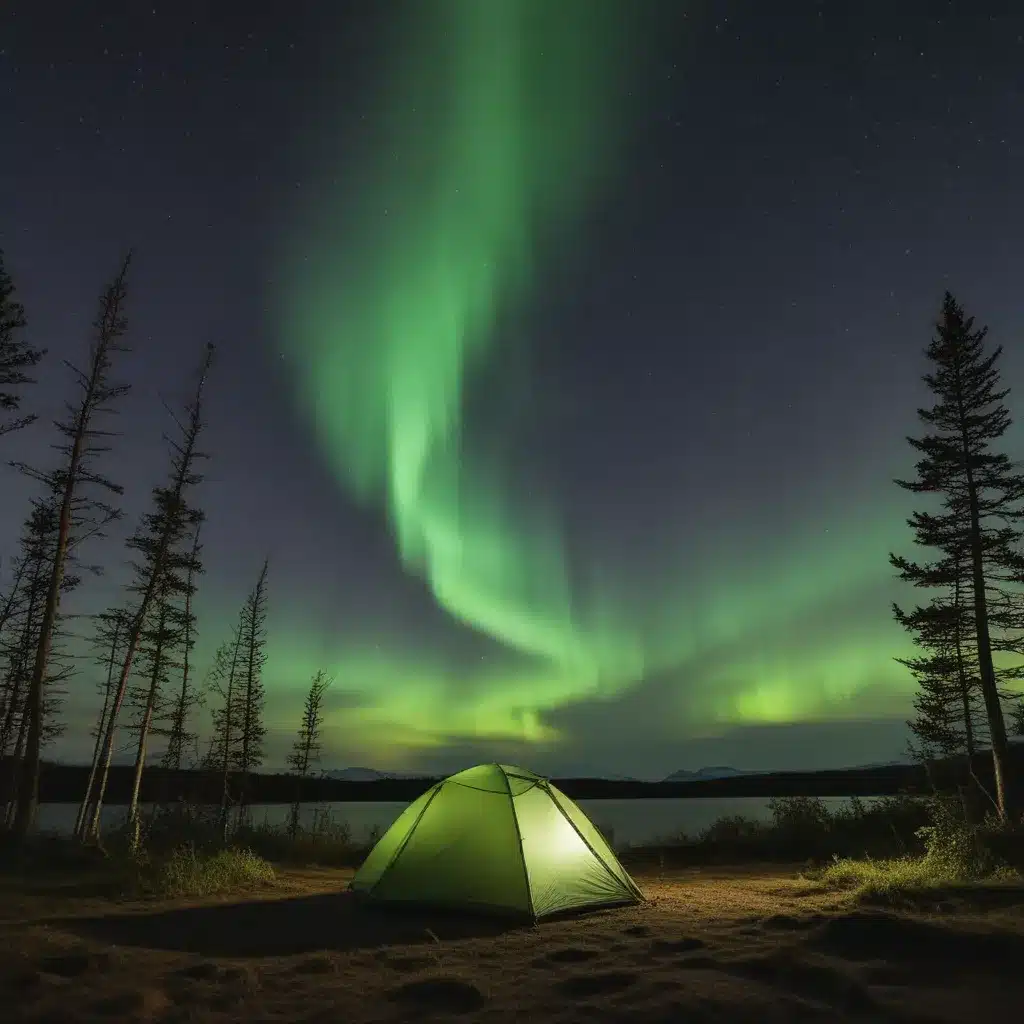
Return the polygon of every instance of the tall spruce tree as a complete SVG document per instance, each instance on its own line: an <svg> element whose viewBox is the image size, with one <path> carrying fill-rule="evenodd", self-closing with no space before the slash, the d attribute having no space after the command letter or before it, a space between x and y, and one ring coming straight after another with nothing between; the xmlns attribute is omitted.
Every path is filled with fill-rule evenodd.
<svg viewBox="0 0 1024 1024"><path fill-rule="evenodd" d="M947 291L935 334L925 354L932 367L923 380L936 399L933 407L918 409L918 417L929 433L907 440L918 455L916 480L896 480L897 484L912 493L942 498L938 511L913 513L909 521L917 545L937 551L934 561L917 563L891 553L890 561L902 579L918 587L943 590L947 595L961 581L964 605L971 611L977 679L992 755L998 812L1005 821L1016 811L1008 762L1007 734L999 682L1020 672L1012 666L997 673L993 651L1018 648L1023 624L1019 599L1012 586L1024 579L1024 560L1016 548L1022 533L1018 525L1024 517L1024 475L1017 473L1008 456L991 448L1004 434L1012 420L1004 402L1010 390L1001 387L997 364L1003 348L985 349L986 328L974 329L974 323ZM896 613L902 624L916 629L938 655L943 648L929 632L928 618L942 615L935 600L929 607L905 615L897 606Z"/></svg>
<svg viewBox="0 0 1024 1024"><path fill-rule="evenodd" d="M120 517L120 512L96 494L120 495L124 489L97 471L96 458L110 448L106 442L112 432L98 428L97 417L113 411L112 404L129 391L128 386L110 383L110 375L116 355L126 350L121 342L127 326L124 314L130 253L101 298L87 370L81 370L69 363L80 393L76 402L67 404L67 418L54 424L64 441L55 446L63 459L57 469L45 472L18 461L11 464L42 484L48 494L59 494L55 549L49 571L37 643L27 687L25 709L27 732L14 823L15 834L24 840L32 826L37 808L41 749L44 739L45 688L68 555L77 545L90 536L102 535L103 526Z"/></svg>
<svg viewBox="0 0 1024 1024"><path fill-rule="evenodd" d="M35 382L29 373L37 364L45 353L30 346L21 335L27 325L23 307L15 298L14 286L5 266L3 250L0 250L0 412L6 416L19 413L21 405L21 387ZM25 427L34 422L37 417L32 414L0 419L0 435Z"/></svg>

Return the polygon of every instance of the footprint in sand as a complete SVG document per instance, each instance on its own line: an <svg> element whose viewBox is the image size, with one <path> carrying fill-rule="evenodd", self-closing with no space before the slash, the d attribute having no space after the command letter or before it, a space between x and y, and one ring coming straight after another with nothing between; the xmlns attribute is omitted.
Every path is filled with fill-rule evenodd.
<svg viewBox="0 0 1024 1024"><path fill-rule="evenodd" d="M93 1014L106 1017L117 1018L153 1019L163 1016L171 1006L171 1002L162 990L153 988L144 988L124 991L101 997L90 1003L89 1008Z"/></svg>
<svg viewBox="0 0 1024 1024"><path fill-rule="evenodd" d="M41 972L65 978L77 978L92 972L105 972L111 969L114 959L109 953L94 953L78 952L49 956L42 959L38 966Z"/></svg>
<svg viewBox="0 0 1024 1024"><path fill-rule="evenodd" d="M637 982L638 976L635 972L613 971L574 975L556 983L555 988L563 994L574 998L615 993L625 990Z"/></svg>
<svg viewBox="0 0 1024 1024"><path fill-rule="evenodd" d="M645 925L635 925L621 929L622 934L633 937L645 937L651 935L651 928Z"/></svg>
<svg viewBox="0 0 1024 1024"><path fill-rule="evenodd" d="M685 936L677 939L655 939L650 946L651 955L668 954L677 954L686 953L706 948L705 942L698 938Z"/></svg>
<svg viewBox="0 0 1024 1024"><path fill-rule="evenodd" d="M291 969L293 974L312 975L323 975L336 973L336 964L330 957L321 955L307 958L294 964Z"/></svg>
<svg viewBox="0 0 1024 1024"><path fill-rule="evenodd" d="M598 951L576 947L568 947L560 949L553 950L533 960L531 966L540 967L548 967L560 964L582 963L596 959L601 955Z"/></svg>
<svg viewBox="0 0 1024 1024"><path fill-rule="evenodd" d="M392 1000L421 1011L432 1011L452 1013L468 1013L480 1009L486 1002L486 997L476 986L456 978L436 977L409 982L391 990L387 997Z"/></svg>

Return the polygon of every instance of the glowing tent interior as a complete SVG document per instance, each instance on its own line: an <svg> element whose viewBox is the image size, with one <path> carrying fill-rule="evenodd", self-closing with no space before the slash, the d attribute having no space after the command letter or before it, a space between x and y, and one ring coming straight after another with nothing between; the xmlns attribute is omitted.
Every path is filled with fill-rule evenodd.
<svg viewBox="0 0 1024 1024"><path fill-rule="evenodd" d="M435 784L408 806L373 848L349 885L352 891L378 901L503 913L536 919L559 912L642 902L644 897L606 841L582 810L549 781L523 768L499 764L485 764L469 768Z"/></svg>

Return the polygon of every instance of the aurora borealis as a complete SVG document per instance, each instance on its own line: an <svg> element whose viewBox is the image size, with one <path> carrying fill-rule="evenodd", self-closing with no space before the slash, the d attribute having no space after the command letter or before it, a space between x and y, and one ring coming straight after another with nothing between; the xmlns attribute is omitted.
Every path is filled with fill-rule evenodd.
<svg viewBox="0 0 1024 1024"><path fill-rule="evenodd" d="M407 569L425 577L438 604L457 620L588 689L601 671L635 673L640 667L632 642L579 618L560 530L544 496L519 501L498 457L480 448L463 415L475 370L497 357L499 324L529 301L543 270L543 250L554 230L583 207L614 130L608 115L611 45L601 45L610 29L584 16L578 4L458 1L420 18L404 42L411 53L391 71L396 83L381 102L393 115L370 155L371 171L353 176L368 183L355 191L344 172L335 179L338 196L315 189L306 235L299 236L281 330L284 343L294 354L302 397L328 461L352 494L385 505L399 556ZM344 196L353 196L351 219L344 219ZM508 345L522 344L522 334L509 331ZM297 256L315 250L312 262Z"/></svg>
<svg viewBox="0 0 1024 1024"><path fill-rule="evenodd" d="M659 776L682 766L811 767L900 757L912 679L893 659L907 651L889 604L909 597L891 575L887 552L907 549L909 500L890 480L909 471L923 349L944 288L949 286L1007 347L1024 318L1013 282L1021 254L1005 213L1020 171L1020 126L1011 119L1014 34L992 22L985 78L950 60L968 29L955 10L924 28L871 2L858 22L822 9L766 20L751 3L652 5L644 16L604 0L388 0L374 16L355 3L196 22L167 11L114 28L78 26L51 46L54 68L37 81L0 64L23 107L19 201L0 239L42 342L59 356L73 354L101 269L125 243L139 245L132 431L118 446L129 516L146 498L161 426L154 403L208 337L221 341L222 380L211 380L206 575L199 596L201 662L222 638L265 554L270 554L269 751L280 762L309 677L320 667L333 674L325 763L450 770L497 756L538 770ZM26 17L11 49L22 67L41 44L43 26ZM27 98L29 82L43 99L80 91L75 117L38 108ZM114 568L89 593L112 594L121 578ZM74 179L54 205L44 184ZM1023 371L1012 350L1005 361L1011 387ZM21 515L3 504L3 537ZM55 277L63 302L46 304ZM101 231L106 203L116 229Z"/></svg>

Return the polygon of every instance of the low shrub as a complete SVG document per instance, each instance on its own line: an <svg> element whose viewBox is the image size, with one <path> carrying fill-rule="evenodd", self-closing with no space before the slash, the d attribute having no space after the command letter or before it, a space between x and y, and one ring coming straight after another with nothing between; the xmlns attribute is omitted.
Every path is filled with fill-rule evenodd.
<svg viewBox="0 0 1024 1024"><path fill-rule="evenodd" d="M1024 832L1019 825L1009 825L991 817L980 823L968 822L960 801L945 797L936 797L926 802L929 822L916 830L916 837L924 849L919 855L879 860L835 857L831 864L810 876L828 886L840 889L854 889L864 898L891 898L919 893L936 888L992 881L1019 881L1024 860Z"/></svg>
<svg viewBox="0 0 1024 1024"><path fill-rule="evenodd" d="M721 817L694 836L683 835L624 851L622 856L636 864L648 862L653 855L661 864L685 865L747 863L801 863L821 866L836 857L897 858L924 853L924 843L917 831L929 824L928 807L925 800L902 796L865 801L854 798L838 809L830 809L822 800L808 797L778 798L768 801L771 818L766 821L737 816Z"/></svg>

